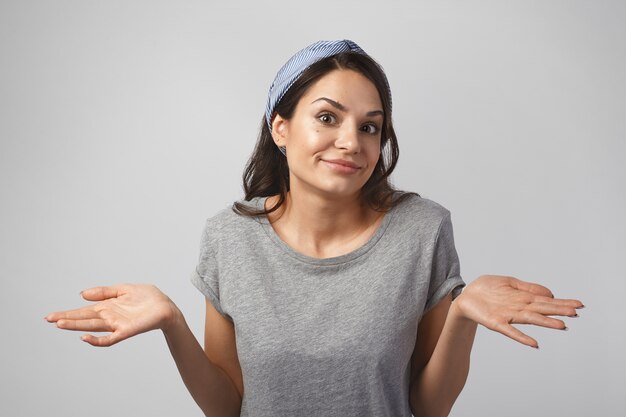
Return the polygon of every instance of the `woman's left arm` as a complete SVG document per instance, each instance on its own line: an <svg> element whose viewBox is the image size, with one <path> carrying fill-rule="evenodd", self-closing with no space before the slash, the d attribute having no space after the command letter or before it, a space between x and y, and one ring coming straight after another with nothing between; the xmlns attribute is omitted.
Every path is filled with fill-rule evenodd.
<svg viewBox="0 0 626 417"><path fill-rule="evenodd" d="M483 325L491 330L499 332L523 344L533 347L538 347L537 341L511 325L514 324L531 324L554 329L566 329L565 323L561 320L548 316L562 316L577 317L576 309L584 307L580 300L564 299L556 299L548 288L507 276L483 275L472 282L453 303L450 294L440 302L423 317L419 325L415 351L412 360L410 399L410 407L415 417L443 417L447 416L464 385L469 371L469 361L477 324Z"/></svg>

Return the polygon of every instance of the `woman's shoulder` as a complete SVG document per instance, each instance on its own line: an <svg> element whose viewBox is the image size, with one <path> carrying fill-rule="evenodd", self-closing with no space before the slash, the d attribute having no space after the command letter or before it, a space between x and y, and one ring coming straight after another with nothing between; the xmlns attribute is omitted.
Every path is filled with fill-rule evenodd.
<svg viewBox="0 0 626 417"><path fill-rule="evenodd" d="M392 217L391 228L393 236L397 239L407 239L412 242L417 236L426 241L435 239L442 225L449 219L450 211L442 204L432 199L414 194L410 194L402 199L394 208L395 212Z"/></svg>
<svg viewBox="0 0 626 417"><path fill-rule="evenodd" d="M260 221L259 217L241 215L235 212L234 208L234 203L230 203L206 219L205 225L205 229L211 233L216 235L223 234L227 234L230 236L236 235L240 232L246 233L248 228ZM236 202L254 209L257 209L260 201L258 196L250 201L241 200Z"/></svg>
<svg viewBox="0 0 626 417"><path fill-rule="evenodd" d="M398 214L395 215L414 217L425 219L440 219L450 214L450 211L444 206L438 202L415 193L403 192L395 198L400 200L394 208Z"/></svg>

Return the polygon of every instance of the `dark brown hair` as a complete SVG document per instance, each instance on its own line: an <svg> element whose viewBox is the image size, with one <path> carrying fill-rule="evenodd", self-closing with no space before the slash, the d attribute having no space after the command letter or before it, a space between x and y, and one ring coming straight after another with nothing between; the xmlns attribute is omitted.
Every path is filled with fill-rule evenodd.
<svg viewBox="0 0 626 417"><path fill-rule="evenodd" d="M361 190L361 201L377 211L385 212L413 194L419 196L417 193L397 190L390 184L389 176L395 168L399 155L399 148L391 117L391 98L387 86L386 78L381 67L370 57L361 53L344 52L318 61L305 70L275 107L275 112L287 120L291 119L299 100L314 83L326 74L337 69L349 69L359 72L371 81L376 86L382 102L384 117L381 132L381 150L379 159L370 177ZM257 210L241 202L235 202L231 208L238 214L249 216L266 215L278 209L284 202L290 188L289 179L289 170L286 158L274 142L264 114L262 119L259 136L254 150L247 163L243 176L243 186L245 193L245 201L249 201L255 197L279 196L277 203L269 209L262 208Z"/></svg>

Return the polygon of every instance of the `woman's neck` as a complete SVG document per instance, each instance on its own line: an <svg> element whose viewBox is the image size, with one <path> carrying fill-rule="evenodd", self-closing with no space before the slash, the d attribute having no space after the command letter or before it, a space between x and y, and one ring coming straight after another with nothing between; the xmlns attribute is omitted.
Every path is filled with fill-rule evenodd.
<svg viewBox="0 0 626 417"><path fill-rule="evenodd" d="M285 202L278 210L268 216L273 228L283 241L295 250L306 255L318 258L334 257L351 251L363 245L375 232L384 214L363 206L358 196L341 199L327 199L322 196L309 193L300 193L291 191L287 193ZM278 196L268 197L266 208L272 207L277 200Z"/></svg>

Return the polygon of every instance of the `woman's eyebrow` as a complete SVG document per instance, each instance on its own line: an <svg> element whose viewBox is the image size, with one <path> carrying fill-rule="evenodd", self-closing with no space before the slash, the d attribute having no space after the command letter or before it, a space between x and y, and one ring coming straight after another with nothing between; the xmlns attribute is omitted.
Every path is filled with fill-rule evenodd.
<svg viewBox="0 0 626 417"><path fill-rule="evenodd" d="M310 103L312 104L318 101L323 100L327 102L336 108L346 113L347 109L344 105L343 105L334 100L330 99L326 97L321 97ZM369 118L369 116L374 116L379 115L384 116L384 112L381 110L373 110L375 111L371 111L366 114Z"/></svg>

